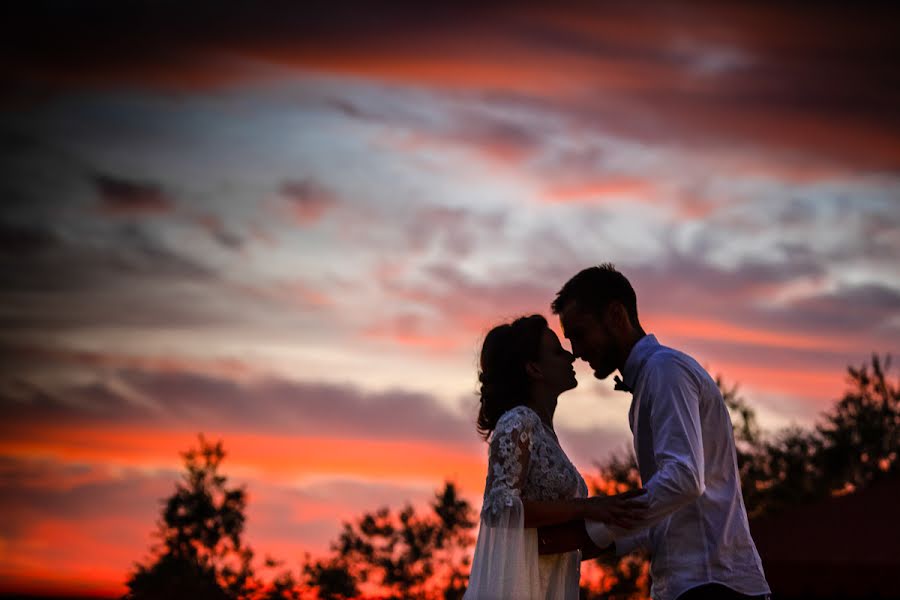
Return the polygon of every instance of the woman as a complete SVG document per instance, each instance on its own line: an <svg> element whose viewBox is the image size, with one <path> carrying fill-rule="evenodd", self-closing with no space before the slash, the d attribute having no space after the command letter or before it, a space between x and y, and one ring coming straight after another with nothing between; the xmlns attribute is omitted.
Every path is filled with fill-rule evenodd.
<svg viewBox="0 0 900 600"><path fill-rule="evenodd" d="M569 541L549 543L554 554L539 551L538 529L556 525L560 531L568 527L583 532L583 518L626 526L641 516L645 504L632 493L619 496L587 498L586 484L560 446L553 428L553 417L559 394L576 386L573 355L564 349L541 315L533 315L493 328L485 338L480 359L481 405L478 417L478 430L489 443L488 470L479 532L466 599L576 600L579 594L580 545L589 543L586 535L569 537Z"/></svg>

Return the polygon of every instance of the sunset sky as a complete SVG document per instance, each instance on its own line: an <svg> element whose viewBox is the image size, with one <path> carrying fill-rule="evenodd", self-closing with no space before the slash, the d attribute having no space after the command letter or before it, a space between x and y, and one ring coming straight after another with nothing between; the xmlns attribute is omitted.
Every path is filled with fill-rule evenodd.
<svg viewBox="0 0 900 600"><path fill-rule="evenodd" d="M225 472L249 490L247 540L258 550L297 564L303 553L323 554L344 520L381 505L424 504L447 477L478 507L485 473L485 447L474 430L477 352L488 328L520 314L544 313L562 283L583 267L611 260L635 284L642 324L664 344L684 349L740 390L769 432L791 424L808 427L843 393L845 368L866 361L872 352L900 354L900 52L897 20L884 9L784 8L715 3L649 5L454 3L455 10L403 5L209 2L36 2L1 19L4 93L0 102L0 322L0 590L121 591L132 562L147 555L161 499L173 491L183 452L201 431L227 448ZM563 446L582 470L628 444L627 397L577 365L579 388L562 396L555 418Z"/></svg>

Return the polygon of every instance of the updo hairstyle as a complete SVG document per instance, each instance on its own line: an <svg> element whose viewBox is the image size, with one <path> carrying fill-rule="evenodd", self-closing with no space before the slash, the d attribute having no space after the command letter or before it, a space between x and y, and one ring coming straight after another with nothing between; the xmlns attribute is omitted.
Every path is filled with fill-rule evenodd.
<svg viewBox="0 0 900 600"><path fill-rule="evenodd" d="M480 383L480 408L477 420L477 430L485 440L489 438L499 419L505 412L528 401L531 383L526 370L526 364L539 359L543 333L548 327L547 321L543 316L535 314L518 318L511 323L494 327L486 336L481 349L478 378Z"/></svg>

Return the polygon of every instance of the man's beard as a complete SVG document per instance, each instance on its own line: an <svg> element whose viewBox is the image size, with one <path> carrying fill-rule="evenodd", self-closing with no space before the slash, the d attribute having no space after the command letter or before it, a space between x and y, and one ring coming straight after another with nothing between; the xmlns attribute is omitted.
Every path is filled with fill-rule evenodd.
<svg viewBox="0 0 900 600"><path fill-rule="evenodd" d="M615 358L617 349L614 344L611 343L602 349L601 355L602 357L598 362L600 367L594 370L594 377L600 380L604 380L617 370Z"/></svg>

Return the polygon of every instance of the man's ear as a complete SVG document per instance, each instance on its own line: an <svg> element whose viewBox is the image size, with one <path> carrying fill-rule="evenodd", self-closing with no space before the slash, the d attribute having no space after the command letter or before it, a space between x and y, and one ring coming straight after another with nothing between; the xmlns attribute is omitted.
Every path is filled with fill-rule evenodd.
<svg viewBox="0 0 900 600"><path fill-rule="evenodd" d="M527 362L525 368L526 366L526 374L530 377L535 379L539 379L543 376L540 367L534 362Z"/></svg>
<svg viewBox="0 0 900 600"><path fill-rule="evenodd" d="M614 301L608 306L606 314L610 324L614 325L618 330L630 329L632 326L630 319L623 303L616 301Z"/></svg>

